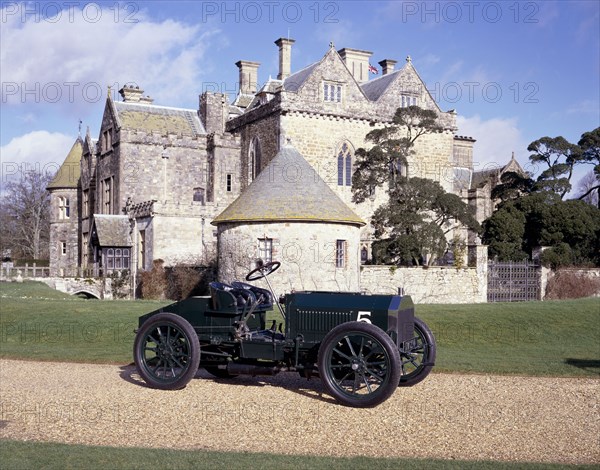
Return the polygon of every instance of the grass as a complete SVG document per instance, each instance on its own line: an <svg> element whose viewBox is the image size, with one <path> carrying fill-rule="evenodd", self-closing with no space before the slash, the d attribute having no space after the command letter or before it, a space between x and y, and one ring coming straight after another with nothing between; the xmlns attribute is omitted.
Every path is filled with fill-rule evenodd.
<svg viewBox="0 0 600 470"><path fill-rule="evenodd" d="M416 305L416 314L428 323L436 337L438 352L435 371L493 374L560 376L599 376L600 370L600 298L589 298L566 301L456 305ZM161 307L169 302L145 301L103 301L79 299L53 290L40 283L0 283L0 357L24 359L126 364L132 362L132 345L138 316ZM267 317L282 321L280 316L271 311Z"/></svg>
<svg viewBox="0 0 600 470"><path fill-rule="evenodd" d="M249 469L258 468L266 470L292 469L296 470L313 469L382 469L435 469L510 470L523 469L528 470L557 469L569 467L561 464L521 463L511 463L486 461L480 462L437 460L370 458L365 457L351 458L242 453L231 453L158 449L118 448L47 443L37 443L0 440L0 457L4 468L15 470L25 470L36 469L41 470L104 469L108 468L133 469L157 468L164 469ZM577 468L598 468L591 466L583 466Z"/></svg>
<svg viewBox="0 0 600 470"><path fill-rule="evenodd" d="M496 303L464 305L416 305L416 314L427 322L435 335L438 347L438 358L435 371L541 376L600 376L600 298L587 298L573 300L534 302Z"/></svg>
<svg viewBox="0 0 600 470"><path fill-rule="evenodd" d="M435 371L563 376L598 376L600 372L600 298L568 301L465 305L417 305L417 314L427 322L437 337L438 357ZM132 345L138 316L170 302L140 301L101 301L80 299L55 291L40 283L0 283L0 357L39 360L124 363L131 363ZM530 463L476 462L442 460L347 458L285 455L106 447L0 440L0 460L4 469L93 469L108 468L131 469L154 468L176 469L199 468L220 469L255 468L270 469L291 468L298 469L384 469L559 469L567 466ZM281 317L271 311L268 317L281 321Z"/></svg>
<svg viewBox="0 0 600 470"><path fill-rule="evenodd" d="M128 301L122 300L108 301L88 300L72 296L52 289L42 283L32 282L22 283L0 283L0 357L25 359L99 363L130 363L132 359L132 348L137 320L140 315L161 307L170 302L146 301Z"/></svg>

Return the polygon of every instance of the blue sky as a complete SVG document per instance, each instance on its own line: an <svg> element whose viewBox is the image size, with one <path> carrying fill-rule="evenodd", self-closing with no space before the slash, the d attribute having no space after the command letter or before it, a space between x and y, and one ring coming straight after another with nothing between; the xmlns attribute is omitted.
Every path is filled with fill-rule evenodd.
<svg viewBox="0 0 600 470"><path fill-rule="evenodd" d="M0 133L2 181L30 168L52 171L60 165L78 134L79 119L97 137L108 85L113 85L113 93L125 83L136 83L159 104L197 109L199 94L206 88L236 94L238 70L234 63L240 59L260 62L259 83L278 73L277 37L295 38L292 54L292 72L322 58L332 40L338 49L346 47L372 51L372 65L385 58L398 60L400 66L408 55L442 110L457 109L459 134L477 138L474 157L476 168L505 163L513 151L523 166L528 164L527 144L540 137L561 135L575 143L583 133L600 126L600 1L579 1L472 1L440 2L406 1L280 1L232 2L211 1L149 2L122 1L100 2L2 2L0 25L0 75L2 86ZM592 168L583 168L576 179Z"/></svg>

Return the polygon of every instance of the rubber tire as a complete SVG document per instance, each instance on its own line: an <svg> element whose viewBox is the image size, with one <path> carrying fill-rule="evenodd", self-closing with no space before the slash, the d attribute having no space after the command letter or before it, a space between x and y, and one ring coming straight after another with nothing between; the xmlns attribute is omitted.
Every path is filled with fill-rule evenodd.
<svg viewBox="0 0 600 470"><path fill-rule="evenodd" d="M403 387L413 386L424 380L428 376L432 369L436 358L436 342L433 334L426 323L422 320L416 317L414 319L414 324L416 335L421 337L424 341L426 348L422 363L423 362L430 364L425 366L420 366L414 371L407 375L401 375L399 385Z"/></svg>
<svg viewBox="0 0 600 470"><path fill-rule="evenodd" d="M364 322L348 322L339 325L332 329L324 338L320 345L318 353L318 368L321 379L327 391L342 405L359 408L374 407L388 399L395 391L400 378L400 361L399 350L390 337L381 329L371 324ZM353 396L339 389L332 377L328 364L333 349L343 337L350 334L368 335L377 341L383 348L389 362L388 367L389 372L383 384L374 392L368 395Z"/></svg>
<svg viewBox="0 0 600 470"><path fill-rule="evenodd" d="M152 317L144 323L137 333L134 344L134 361L140 375L148 385L152 388L164 390L176 390L184 388L192 379L198 371L200 359L200 345L196 332L189 322L183 318L173 313L161 313ZM189 360L183 372L171 380L166 381L157 379L149 370L145 362L144 352L146 336L151 330L161 326L166 326L169 325L176 328L182 333L183 337L189 346Z"/></svg>

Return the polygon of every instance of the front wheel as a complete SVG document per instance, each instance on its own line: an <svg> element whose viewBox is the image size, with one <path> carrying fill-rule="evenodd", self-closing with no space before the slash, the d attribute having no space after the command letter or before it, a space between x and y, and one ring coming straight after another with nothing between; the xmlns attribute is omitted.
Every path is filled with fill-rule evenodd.
<svg viewBox="0 0 600 470"><path fill-rule="evenodd" d="M398 349L392 340L384 331L373 325L362 322L349 322L338 325L327 334L320 345L318 353L318 363L319 373L326 389L337 401L344 405L354 407L374 407L388 399L394 392L400 379L400 359Z"/></svg>
<svg viewBox="0 0 600 470"><path fill-rule="evenodd" d="M200 360L200 346L196 332L187 320L172 313L161 313L152 317L143 324L136 335L134 346L134 360L140 375L150 387L165 390L172 390L184 388L195 375L198 369Z"/></svg>
<svg viewBox="0 0 600 470"><path fill-rule="evenodd" d="M435 362L436 356L436 343L433 334L425 322L415 316L414 321L414 337L410 349L400 353L401 371L399 386L412 386L424 380L429 374Z"/></svg>

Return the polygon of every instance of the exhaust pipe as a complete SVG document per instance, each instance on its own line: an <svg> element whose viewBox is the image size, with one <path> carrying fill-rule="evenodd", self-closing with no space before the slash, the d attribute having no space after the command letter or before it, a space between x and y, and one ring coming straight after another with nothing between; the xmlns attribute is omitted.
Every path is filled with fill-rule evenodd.
<svg viewBox="0 0 600 470"><path fill-rule="evenodd" d="M244 364L229 363L227 366L227 372L232 375L250 375L254 376L261 375L272 376L277 374L281 371L280 367L273 366L269 367L267 366L259 366Z"/></svg>

